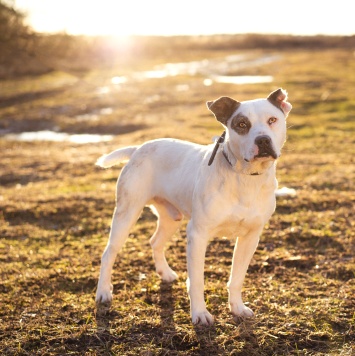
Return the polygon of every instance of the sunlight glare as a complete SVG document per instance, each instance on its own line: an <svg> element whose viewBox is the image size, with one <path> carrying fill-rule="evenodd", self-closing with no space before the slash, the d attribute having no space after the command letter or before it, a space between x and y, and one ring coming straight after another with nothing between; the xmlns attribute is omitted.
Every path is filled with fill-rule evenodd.
<svg viewBox="0 0 355 356"><path fill-rule="evenodd" d="M262 33L306 35L325 34L355 34L352 18L351 2L347 0L338 0L336 6L330 2L319 3L302 0L286 2L280 6L272 6L270 2L255 0L240 2L229 0L220 0L214 4L199 0L194 1L188 0L173 1L159 0L142 1L138 0L123 1L115 0L88 1L82 0L51 0L16 0L16 6L29 14L28 21L37 32L65 32L76 35L110 35L119 36L142 35L202 35L244 33Z"/></svg>

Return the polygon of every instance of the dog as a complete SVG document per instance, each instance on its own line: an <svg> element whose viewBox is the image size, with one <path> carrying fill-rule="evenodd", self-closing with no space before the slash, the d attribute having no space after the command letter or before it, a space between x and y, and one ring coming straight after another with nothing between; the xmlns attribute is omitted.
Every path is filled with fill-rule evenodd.
<svg viewBox="0 0 355 356"><path fill-rule="evenodd" d="M112 268L117 254L122 247L132 226L138 219L144 206L149 206L158 218L156 231L150 239L156 270L164 282L172 282L178 277L165 260L164 245L179 227L184 216L188 219L187 230L187 289L190 301L190 312L193 324L210 325L214 324L214 317L207 311L204 296L204 270L205 254L209 238L223 236L236 237L230 277L227 284L230 310L234 317L253 317L253 311L243 304L241 291L247 268L258 244L263 228L274 212L276 205L275 192L277 188L277 181L275 176L276 162L286 139L286 118L293 106L287 101L287 92L280 88L270 93L267 98L239 102L229 97L223 97L207 102L207 107L224 127L225 131L215 145L202 145L175 139L160 139L149 141L139 146L132 146L120 149L99 158L96 165L106 168L128 161L122 170L117 183L116 200L109 239L101 260L101 267L96 296L97 306L111 304L113 288L111 282Z"/></svg>

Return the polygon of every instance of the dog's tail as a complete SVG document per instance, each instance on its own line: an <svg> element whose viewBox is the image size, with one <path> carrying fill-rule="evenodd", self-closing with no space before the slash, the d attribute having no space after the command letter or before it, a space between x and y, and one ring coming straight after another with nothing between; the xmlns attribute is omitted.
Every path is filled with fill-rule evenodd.
<svg viewBox="0 0 355 356"><path fill-rule="evenodd" d="M118 149L106 155L101 156L98 160L97 159L96 165L104 168L108 168L118 164L122 162L124 162L128 161L133 154L137 149L140 146L131 146L119 149Z"/></svg>

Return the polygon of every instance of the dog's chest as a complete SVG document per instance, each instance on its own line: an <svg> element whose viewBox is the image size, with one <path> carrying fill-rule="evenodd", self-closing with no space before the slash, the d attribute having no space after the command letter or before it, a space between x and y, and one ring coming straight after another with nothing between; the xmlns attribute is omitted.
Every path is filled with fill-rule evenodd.
<svg viewBox="0 0 355 356"><path fill-rule="evenodd" d="M236 201L224 202L224 206L220 209L220 213L215 221L214 231L217 236L232 236L245 234L249 231L264 226L271 216L275 208L275 198L271 195L260 192L259 196L252 194L244 199L242 198Z"/></svg>
<svg viewBox="0 0 355 356"><path fill-rule="evenodd" d="M265 214L260 213L253 211L249 209L243 209L239 208L227 215L216 225L215 230L217 236L233 236L242 234L242 235L253 229L258 228L264 225L267 220Z"/></svg>

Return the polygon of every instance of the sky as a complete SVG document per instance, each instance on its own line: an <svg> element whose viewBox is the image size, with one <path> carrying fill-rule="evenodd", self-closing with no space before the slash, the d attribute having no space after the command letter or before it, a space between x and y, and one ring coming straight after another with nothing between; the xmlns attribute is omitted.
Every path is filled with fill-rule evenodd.
<svg viewBox="0 0 355 356"><path fill-rule="evenodd" d="M324 1L312 0L273 1L269 0L203 0L64 0L15 0L15 8L25 10L28 15L28 24L38 32L65 32L71 34L128 36L133 35L199 35L222 34L251 33L310 35L322 34L327 35L355 35L355 27L353 1L349 0Z"/></svg>

